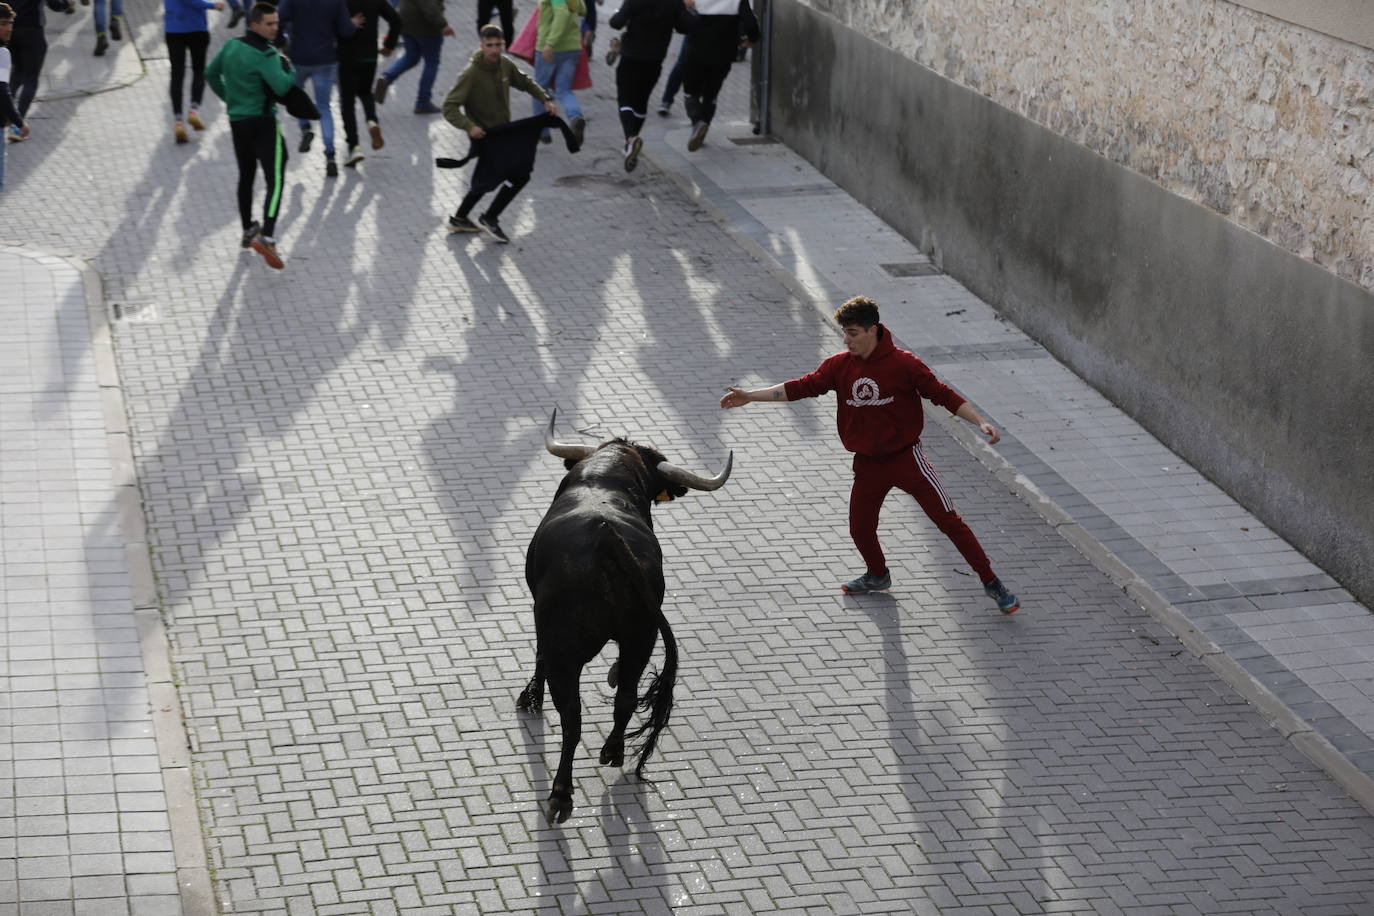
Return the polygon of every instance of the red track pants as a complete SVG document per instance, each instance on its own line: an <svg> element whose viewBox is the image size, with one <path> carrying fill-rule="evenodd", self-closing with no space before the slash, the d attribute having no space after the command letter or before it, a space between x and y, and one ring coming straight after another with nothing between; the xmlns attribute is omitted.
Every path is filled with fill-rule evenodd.
<svg viewBox="0 0 1374 916"><path fill-rule="evenodd" d="M869 573L881 574L887 570L885 559L877 534L881 506L889 491L895 487L913 496L925 513L952 542L985 585L996 578L987 557L974 534L955 509L942 487L936 472L918 444L888 456L874 457L855 454L853 462L854 478L851 496L849 521L851 536L866 563Z"/></svg>

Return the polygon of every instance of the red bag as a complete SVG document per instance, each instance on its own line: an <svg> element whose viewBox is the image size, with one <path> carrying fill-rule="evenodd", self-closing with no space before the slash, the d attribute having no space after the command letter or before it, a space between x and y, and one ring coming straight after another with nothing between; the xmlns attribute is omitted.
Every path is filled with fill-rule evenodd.
<svg viewBox="0 0 1374 916"><path fill-rule="evenodd" d="M536 51L535 44L537 39L538 9L536 5L535 12L529 19L507 51L512 56L523 60L529 63L533 63Z"/></svg>
<svg viewBox="0 0 1374 916"><path fill-rule="evenodd" d="M531 64L535 63L538 20L538 8L529 19L507 51L510 55ZM588 53L584 47L580 55L572 86L573 91L585 90L592 87Z"/></svg>

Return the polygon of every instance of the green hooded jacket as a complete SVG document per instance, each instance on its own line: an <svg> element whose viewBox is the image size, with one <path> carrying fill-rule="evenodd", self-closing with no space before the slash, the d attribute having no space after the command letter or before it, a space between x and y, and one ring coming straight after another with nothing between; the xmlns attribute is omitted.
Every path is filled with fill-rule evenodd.
<svg viewBox="0 0 1374 916"><path fill-rule="evenodd" d="M250 32L241 38L228 40L205 69L206 84L224 102L230 122L256 117L274 117L276 112L275 98L289 92L295 84L291 64L269 43L259 35Z"/></svg>
<svg viewBox="0 0 1374 916"><path fill-rule="evenodd" d="M465 131L475 124L484 128L493 127L510 121L510 87L515 87L542 101L550 101L549 94L509 59L502 56L494 67L483 63L483 52L479 49L473 55L444 100L442 110L444 118L455 126Z"/></svg>

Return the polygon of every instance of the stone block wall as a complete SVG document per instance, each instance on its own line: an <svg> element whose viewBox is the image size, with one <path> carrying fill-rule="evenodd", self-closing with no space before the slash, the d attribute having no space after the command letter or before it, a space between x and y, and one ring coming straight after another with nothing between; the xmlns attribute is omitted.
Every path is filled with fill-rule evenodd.
<svg viewBox="0 0 1374 916"><path fill-rule="evenodd" d="M1189 199L1205 206L1282 247L1370 290L1374 285L1374 51L1220 0L797 0L910 59Z"/></svg>

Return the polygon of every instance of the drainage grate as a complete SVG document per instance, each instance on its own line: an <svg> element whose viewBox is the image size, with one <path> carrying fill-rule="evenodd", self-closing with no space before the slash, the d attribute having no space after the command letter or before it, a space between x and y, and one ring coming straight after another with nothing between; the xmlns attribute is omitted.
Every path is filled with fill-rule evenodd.
<svg viewBox="0 0 1374 916"><path fill-rule="evenodd" d="M756 135L748 137L733 137L729 138L732 143L743 146L776 144L781 142L777 138L769 135Z"/></svg>
<svg viewBox="0 0 1374 916"><path fill-rule="evenodd" d="M885 264L880 264L881 268L893 277L920 277L941 275L943 272L926 260L925 262L916 262Z"/></svg>
<svg viewBox="0 0 1374 916"><path fill-rule="evenodd" d="M150 322L159 320L160 316L155 302L113 302L110 307L114 321L124 322Z"/></svg>

